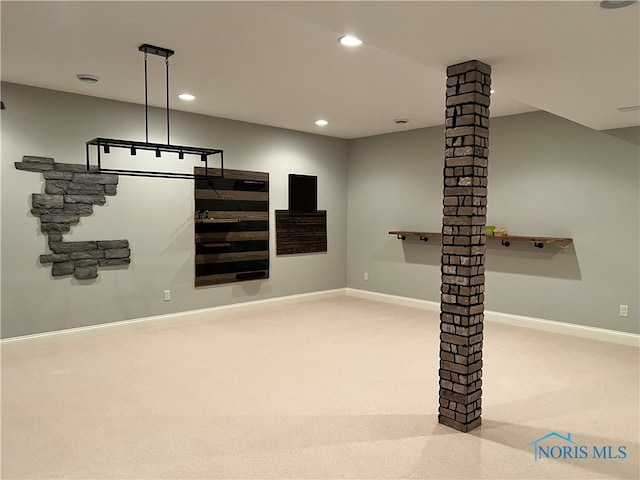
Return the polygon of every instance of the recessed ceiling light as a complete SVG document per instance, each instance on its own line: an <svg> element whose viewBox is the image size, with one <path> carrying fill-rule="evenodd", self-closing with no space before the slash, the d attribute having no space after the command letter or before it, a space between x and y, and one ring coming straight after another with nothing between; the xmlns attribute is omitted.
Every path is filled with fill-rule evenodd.
<svg viewBox="0 0 640 480"><path fill-rule="evenodd" d="M98 82L99 81L99 77L95 75L87 74L77 74L76 77L81 81L85 83L93 84Z"/></svg>
<svg viewBox="0 0 640 480"><path fill-rule="evenodd" d="M358 46L362 44L362 40L361 40L353 35L348 34L343 36L342 35L339 39L339 40L342 45L351 47Z"/></svg>
<svg viewBox="0 0 640 480"><path fill-rule="evenodd" d="M195 100L196 97L194 95L187 93L180 93L182 94L178 94L178 98L185 101L191 101Z"/></svg>
<svg viewBox="0 0 640 480"><path fill-rule="evenodd" d="M599 2L599 6L604 9L616 9L626 7L635 4L639 0L603 0Z"/></svg>
<svg viewBox="0 0 640 480"><path fill-rule="evenodd" d="M409 119L405 118L396 118L398 119L394 119L394 123L399 124L405 124L409 123Z"/></svg>
<svg viewBox="0 0 640 480"><path fill-rule="evenodd" d="M321 126L322 127L328 125L328 121L327 121L323 119L318 119L320 120L316 120L315 123L317 126Z"/></svg>

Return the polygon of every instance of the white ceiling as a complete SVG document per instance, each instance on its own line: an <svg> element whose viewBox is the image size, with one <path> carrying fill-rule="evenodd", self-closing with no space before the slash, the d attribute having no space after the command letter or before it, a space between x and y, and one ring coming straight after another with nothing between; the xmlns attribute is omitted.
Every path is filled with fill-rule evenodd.
<svg viewBox="0 0 640 480"><path fill-rule="evenodd" d="M620 112L617 107L640 105L640 4L617 10L602 10L595 1L510 1L328 2L55 2L1 2L1 80L11 82L144 104L143 56L137 46L148 43L176 50L170 61L171 107L175 109L345 138L352 138L443 124L446 66L475 58L493 66L492 117L542 109L598 130L640 125L640 111ZM149 56L150 105L164 106L164 65L162 57ZM346 32L358 35L366 43L350 50L338 44L338 37ZM82 84L74 77L79 73L96 74L102 79L95 85ZM196 102L184 103L175 97L184 90L197 96ZM318 117L331 122L323 129L313 124ZM394 118L409 118L407 126L395 125Z"/></svg>

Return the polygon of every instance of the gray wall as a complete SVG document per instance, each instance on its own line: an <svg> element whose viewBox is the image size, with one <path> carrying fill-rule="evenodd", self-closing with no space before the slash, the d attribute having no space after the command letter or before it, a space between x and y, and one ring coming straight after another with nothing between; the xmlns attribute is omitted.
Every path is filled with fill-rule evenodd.
<svg viewBox="0 0 640 480"><path fill-rule="evenodd" d="M171 143L224 149L227 168L270 172L271 248L270 280L194 289L193 182L186 180L121 177L117 196L109 197L105 206L95 207L93 216L83 218L65 237L66 241L124 239L130 241L132 264L127 268L100 268L98 280L80 282L72 278L51 278L51 265L39 265L38 256L48 252L46 237L40 233L38 219L30 214L30 194L43 191L44 183L41 174L16 170L12 164L26 154L54 157L57 162L84 163L85 141L98 137L144 140L144 107L137 105L4 83L2 87L2 99L8 108L2 112L2 280L1 285L2 335L6 337L197 309L232 303L346 287L346 195L348 142L344 140L180 112L173 112ZM328 211L328 253L320 254L276 257L273 210L288 208L288 173L318 175L318 207ZM165 142L164 109L152 109L150 141ZM128 163L150 169L149 162L159 162L152 156L139 155L134 159L113 152L109 159L114 165ZM175 158L157 163L157 168L190 170L197 160L178 162ZM163 289L171 289L171 302L163 302Z"/></svg>
<svg viewBox="0 0 640 480"><path fill-rule="evenodd" d="M83 163L85 141L97 137L144 139L144 112L142 106L2 83L2 98L8 109L2 112L2 227L1 286L2 336L7 337L348 286L438 302L440 283L440 247L438 242L400 241L386 233L394 229L439 231L441 227L443 132L442 126L348 141L179 112L172 113L172 143L224 149L228 168L268 171L271 175L271 276L270 280L195 289L193 285L193 187L190 181L121 177L117 195L73 228L66 240L129 239L132 250L132 265L127 269L102 269L95 283L51 278L50 266L39 265L38 256L48 250L37 219L29 213L31 193L43 191L41 174L16 170L12 164L26 154L55 157L58 162ZM528 244L514 244L508 249L493 244L488 248L486 309L630 332L639 331L639 153L637 128L597 132L541 111L517 116L492 119L488 223L509 227L510 233L574 237L574 244L563 251L552 246L539 250ZM319 208L328 210L328 254L275 257L273 210L287 208L287 173L311 174L319 177ZM163 110L152 110L151 141L165 140ZM157 160L139 155L136 159L112 154L113 165ZM188 169L197 162L168 160L157 168ZM629 304L630 317L618 317L618 305ZM163 302L162 290L171 289L172 301ZM363 281L363 272L369 272L369 281Z"/></svg>
<svg viewBox="0 0 640 480"><path fill-rule="evenodd" d="M489 173L488 224L508 227L510 234L573 237L575 243L565 250L550 246L540 250L527 243L514 243L509 249L492 243L488 246L486 260L486 309L496 311L629 332L639 332L639 205L640 151L636 141L638 128L606 132L594 131L545 112L533 113L492 119ZM436 127L353 140L349 146L348 191L348 258L347 283L349 287L439 302L440 274L440 245L438 241L399 240L386 233L391 230L441 231L442 203L443 127ZM629 318L619 318L619 304L629 304ZM363 272L369 272L369 281L363 281Z"/></svg>

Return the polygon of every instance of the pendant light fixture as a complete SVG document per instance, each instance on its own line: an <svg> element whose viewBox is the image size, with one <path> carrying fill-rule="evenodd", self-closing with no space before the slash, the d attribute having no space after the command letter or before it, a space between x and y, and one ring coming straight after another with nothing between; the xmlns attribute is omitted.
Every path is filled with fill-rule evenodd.
<svg viewBox="0 0 640 480"><path fill-rule="evenodd" d="M145 142L99 137L86 142L86 162L87 170L130 176L189 179L210 177L209 172L209 156L220 155L220 177L224 177L224 167L223 150L179 145L171 145L170 140L169 80L169 58L176 52L172 50L143 43L138 50L144 54L145 106ZM132 155L136 155L137 150L155 151L155 157L160 158L163 153L177 153L179 159L183 159L185 154L199 156L204 165L206 175L198 175L189 173L148 170L111 169L103 167L102 149L105 155L110 153L111 148L122 148L129 149ZM147 61L149 54L162 57L165 61L166 93L166 124L167 140L166 144L149 142L148 91ZM96 146L97 158L97 164L92 167L90 155L92 146Z"/></svg>

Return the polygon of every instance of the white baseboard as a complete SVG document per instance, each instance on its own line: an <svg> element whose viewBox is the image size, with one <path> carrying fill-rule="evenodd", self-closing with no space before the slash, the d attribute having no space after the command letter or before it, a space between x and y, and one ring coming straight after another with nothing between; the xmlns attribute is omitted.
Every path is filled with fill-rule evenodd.
<svg viewBox="0 0 640 480"><path fill-rule="evenodd" d="M176 323L184 321L191 321L214 316L221 313L235 311L247 311L272 306L280 306L304 301L346 295L346 288L329 290L251 301L193 310L127 320L73 328L8 338L0 340L0 344L4 344L69 334L80 335L90 335L100 330L107 329L113 332L117 331L132 330L146 326L151 323L158 325Z"/></svg>
<svg viewBox="0 0 640 480"><path fill-rule="evenodd" d="M440 304L437 302L387 294L351 288L347 288L345 293L349 296L399 305L404 306L438 312L440 311Z"/></svg>
<svg viewBox="0 0 640 480"><path fill-rule="evenodd" d="M636 334L605 329L530 317L484 310L485 321L506 324L521 327L592 339L631 346L640 347L640 335ZM438 312L440 311L440 304L436 302L361 290L357 289L347 288L346 293L350 296Z"/></svg>
<svg viewBox="0 0 640 480"><path fill-rule="evenodd" d="M436 302L349 288L335 289L232 304L195 310L101 324L9 338L1 340L0 344L71 334L79 335L92 334L99 330L108 329L112 331L137 329L152 323L156 325L168 324L202 319L222 313L234 311L240 312L272 306L280 306L304 301L345 295L436 312L440 311L440 304ZM537 318L490 311L485 311L485 321L563 334L638 347L640 346L640 335Z"/></svg>

